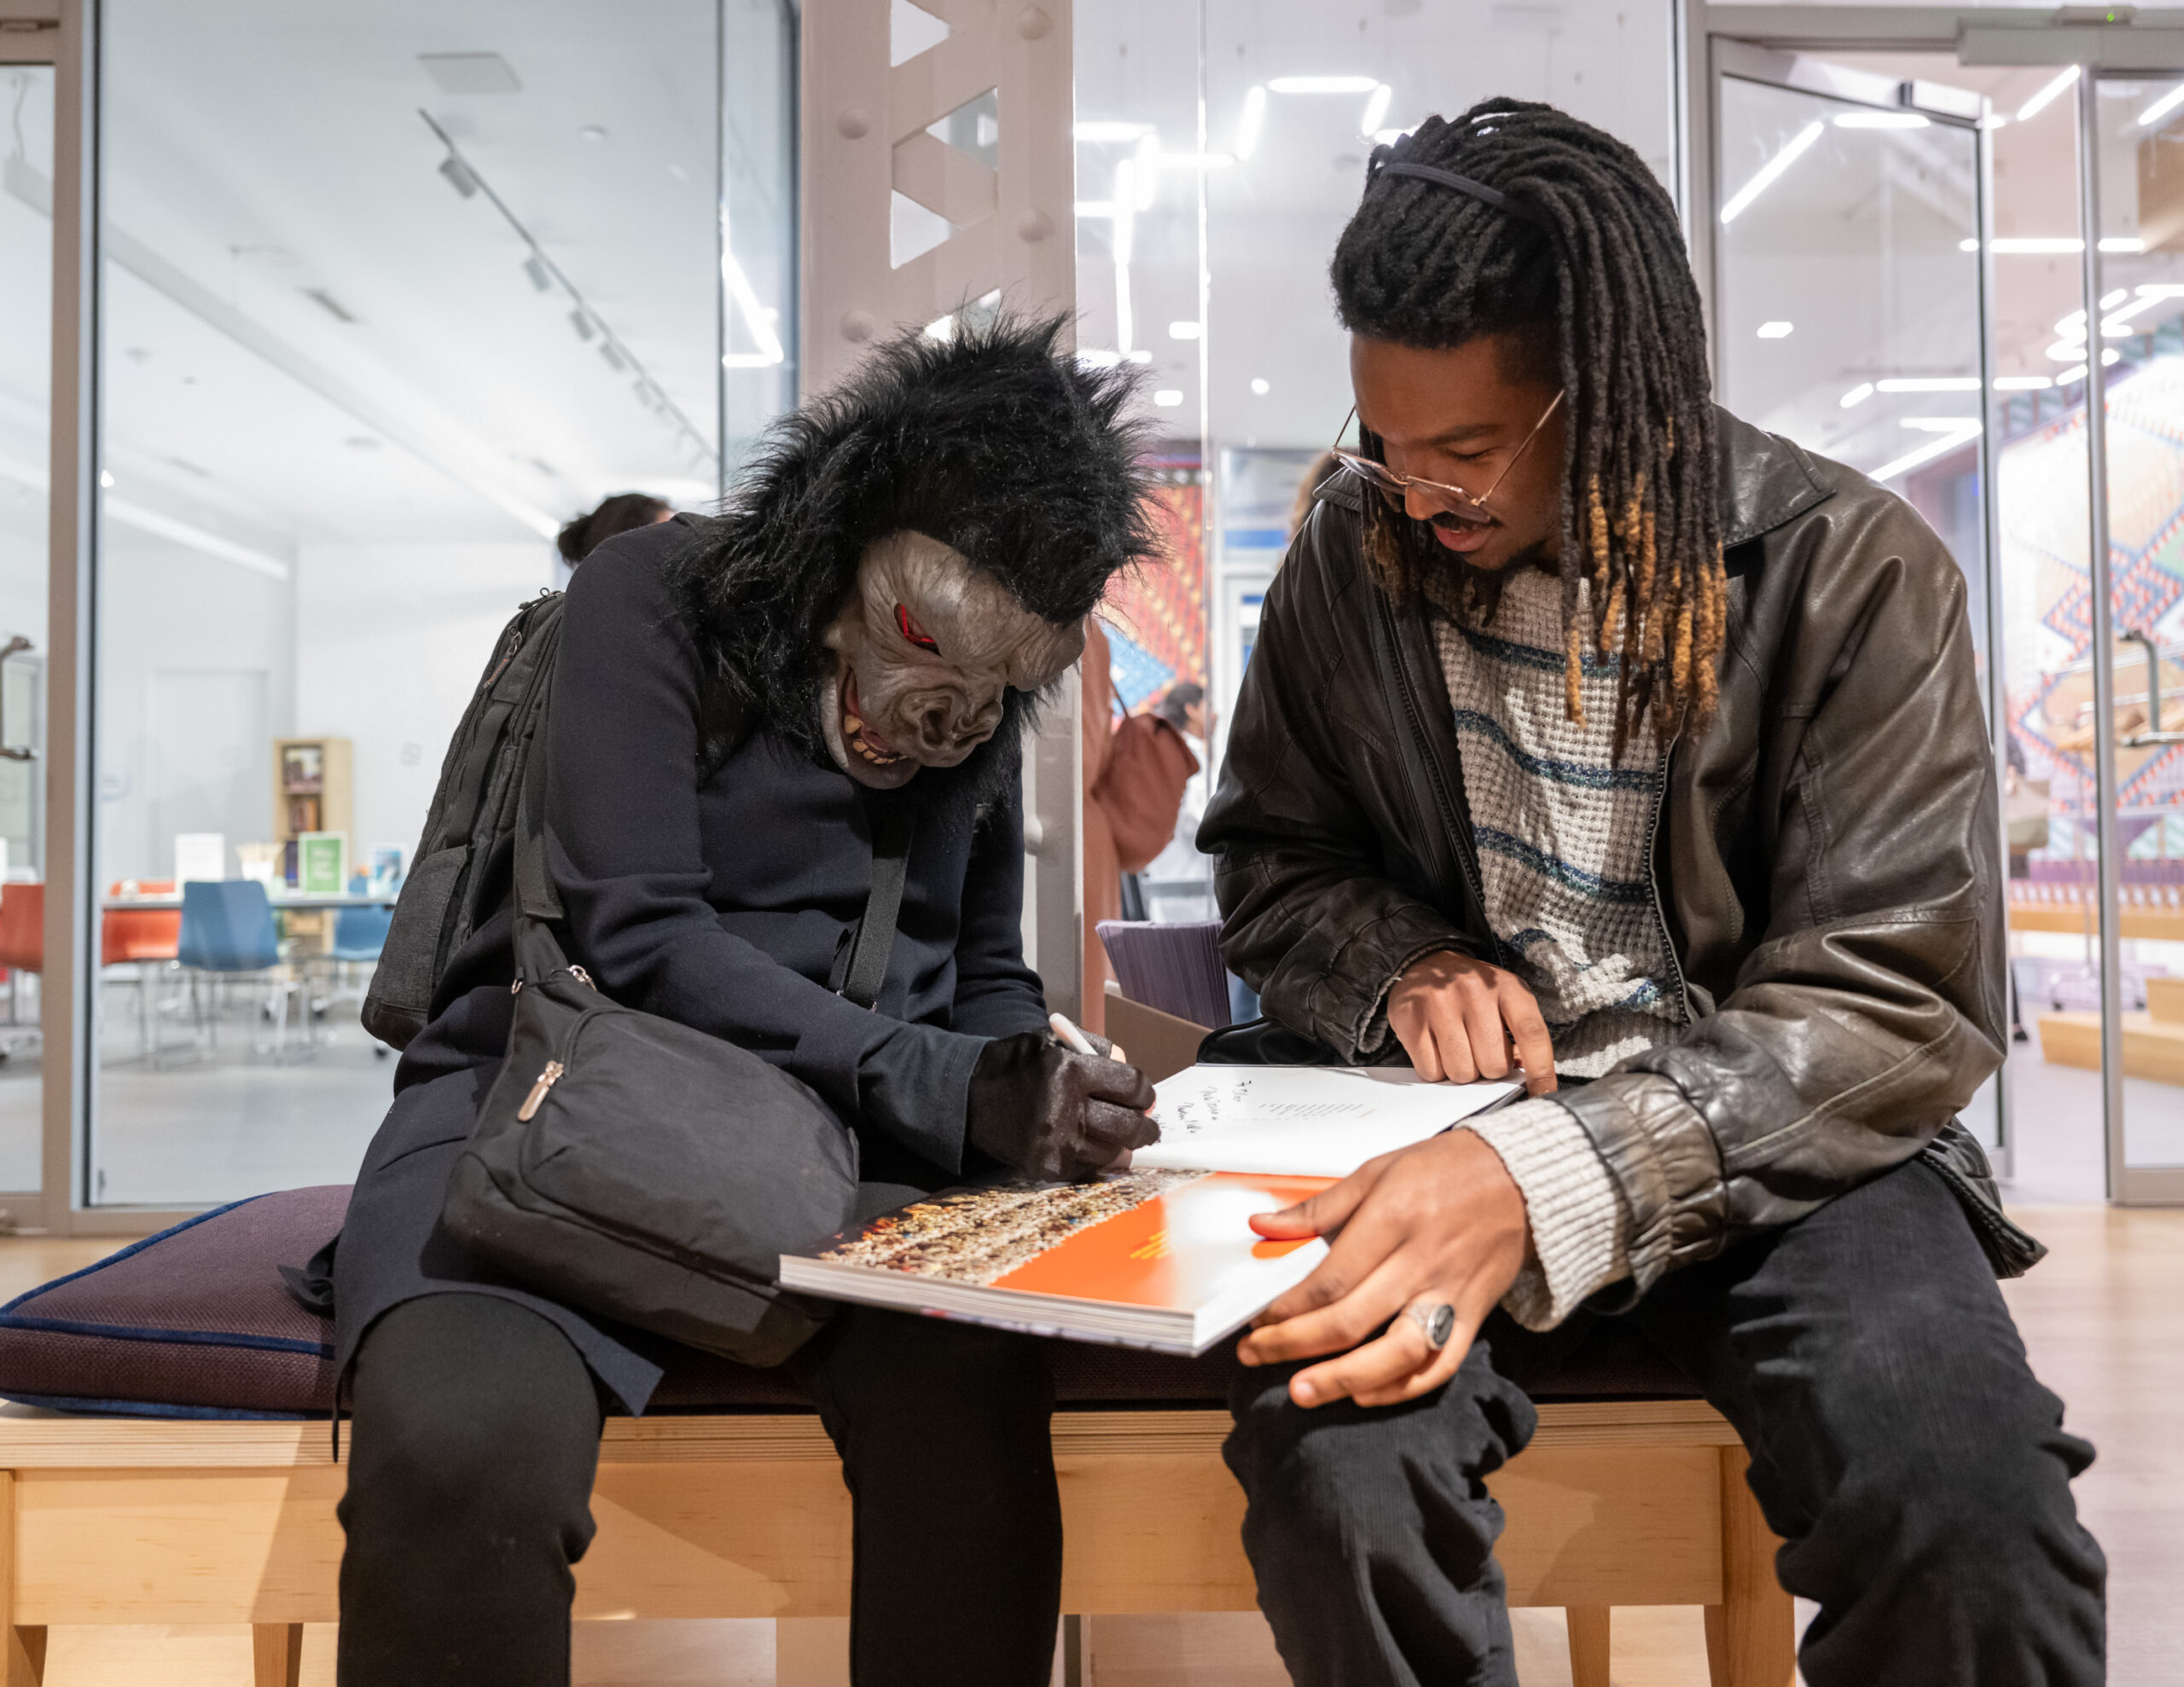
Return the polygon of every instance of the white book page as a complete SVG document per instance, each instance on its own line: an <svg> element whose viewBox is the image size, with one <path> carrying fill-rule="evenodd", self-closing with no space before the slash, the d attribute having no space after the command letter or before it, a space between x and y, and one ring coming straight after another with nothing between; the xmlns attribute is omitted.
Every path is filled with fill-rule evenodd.
<svg viewBox="0 0 2184 1687"><path fill-rule="evenodd" d="M1423 1141L1492 1104L1520 1087L1514 1082L1426 1083L1410 1069L1226 1065L1196 1065L1159 1083L1151 1116L1161 1127L1161 1141L1133 1155L1134 1167L1342 1177L1380 1154Z"/></svg>

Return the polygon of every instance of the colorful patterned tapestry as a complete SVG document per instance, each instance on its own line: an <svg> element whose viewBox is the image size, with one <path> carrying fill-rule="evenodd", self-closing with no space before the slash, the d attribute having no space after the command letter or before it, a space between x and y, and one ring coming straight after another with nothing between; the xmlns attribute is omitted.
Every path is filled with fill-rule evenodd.
<svg viewBox="0 0 2184 1687"><path fill-rule="evenodd" d="M2090 646L2085 420L2083 407L2003 449L1998 480L2008 718L2031 780L2048 780L2057 826L2046 854L2071 854L2069 815L2090 816L2093 797ZM2158 356L2111 384L2109 402L2110 511L2118 734L2125 737L2145 726L2146 675L2142 647L2121 641L2126 632L2146 631L2165 652L2184 648L2184 358ZM2184 798L2184 745L2118 748L2119 807L2129 833L2157 842L2164 829L2149 826L2154 813ZM2184 669L2171 657L2160 664L2164 729L2184 728Z"/></svg>
<svg viewBox="0 0 2184 1687"><path fill-rule="evenodd" d="M1154 460L1159 483L1153 497L1154 519L1165 541L1165 558L1114 583L1100 611L1112 646L1112 676L1118 699L1126 710L1136 710L1176 681L1205 683L1205 612L1204 499L1197 457L1168 456Z"/></svg>

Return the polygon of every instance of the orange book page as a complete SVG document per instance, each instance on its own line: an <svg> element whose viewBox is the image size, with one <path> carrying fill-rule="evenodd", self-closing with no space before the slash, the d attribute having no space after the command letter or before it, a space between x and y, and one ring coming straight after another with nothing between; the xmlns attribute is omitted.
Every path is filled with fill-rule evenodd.
<svg viewBox="0 0 2184 1687"><path fill-rule="evenodd" d="M992 1287L1068 1298L1189 1312L1196 1310L1252 1262L1279 1258L1306 1243L1261 1239L1247 1225L1250 1214L1278 1211L1331 1186L1335 1179L1217 1173L1179 1186L1113 1217L1079 1230L1031 1261L993 1281Z"/></svg>

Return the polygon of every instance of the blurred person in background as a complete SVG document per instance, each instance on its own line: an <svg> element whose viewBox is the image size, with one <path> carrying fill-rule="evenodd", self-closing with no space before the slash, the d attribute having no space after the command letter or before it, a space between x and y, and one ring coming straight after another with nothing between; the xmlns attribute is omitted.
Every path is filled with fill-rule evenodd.
<svg viewBox="0 0 2184 1687"><path fill-rule="evenodd" d="M610 496L593 509L570 520L556 536L556 550L572 570L605 541L622 533L666 521L673 513L671 505L656 496L633 491Z"/></svg>
<svg viewBox="0 0 2184 1687"><path fill-rule="evenodd" d="M1083 943L1082 1021L1085 1029L1103 1033L1105 991L1110 971L1105 951L1096 934L1100 921L1124 919L1123 874L1141 872L1173 838L1186 785L1201 765L1177 728L1155 714L1124 715L1120 719L1110 670L1110 646L1096 615L1085 617L1086 641L1081 669L1083 805Z"/></svg>
<svg viewBox="0 0 2184 1687"><path fill-rule="evenodd" d="M1195 837L1209 796L1211 724L1204 686L1193 681L1179 681L1167 687L1148 711L1173 728L1199 766L1184 786L1173 836L1140 875L1147 919L1168 925L1217 919L1212 892L1212 859L1198 849Z"/></svg>

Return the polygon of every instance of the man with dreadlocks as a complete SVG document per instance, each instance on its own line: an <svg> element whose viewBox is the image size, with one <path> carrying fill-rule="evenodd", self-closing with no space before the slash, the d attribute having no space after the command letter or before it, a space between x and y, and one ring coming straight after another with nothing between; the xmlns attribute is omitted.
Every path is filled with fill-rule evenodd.
<svg viewBox="0 0 2184 1687"><path fill-rule="evenodd" d="M1890 492L1712 407L1700 308L1671 201L1629 148L1549 107L1496 100L1379 150L1332 265L1363 442L1325 484L1268 598L1201 847L1217 854L1224 953L1273 1022L1241 1035L1270 1058L1403 1059L1429 1080L1522 1075L1530 1096L1254 1223L1269 1237L1330 1236L1330 1256L1246 1336L1228 1459L1250 1499L1244 1536L1284 1659L1301 1687L1513 1682L1494 1504L1480 1480L1526 1444L1536 1419L1520 1383L1642 1342L1720 1407L1744 1440L1786 1587L1820 1603L1801 1655L1813 1687L2092 1683L2102 1678L2104 1561L2074 1513L2068 1482L2092 1456L2031 1373L1995 1284L2042 1251L2002 1216L1983 1154L1953 1119L2004 1055L1996 801L1960 574L1934 535Z"/></svg>
<svg viewBox="0 0 2184 1687"><path fill-rule="evenodd" d="M613 1000L749 1047L802 1082L857 1140L861 1219L982 1171L1089 1176L1157 1135L1141 1073L1054 1043L1037 977L1024 964L1020 732L1033 700L1069 668L1109 578L1155 549L1128 378L1081 368L1058 344L1061 324L1005 319L937 343L913 331L876 349L849 379L777 426L722 516L644 526L592 552L569 588L545 749L547 857L565 907L566 950ZM368 1153L330 1263L337 1374L350 1377L356 1432L345 1500L339 1677L344 1687L566 1687L573 1564L587 1546L602 1408L642 1412L664 1374L694 1357L495 1272L439 1223L451 1168L508 1043L514 965L507 905L449 962L429 1024L404 1052L392 1108ZM778 1398L808 1398L839 1448L855 1504L851 1672L858 1687L1034 1687L1048 1680L1060 1591L1061 1517L1047 1423L1054 1398L1044 1343L990 1330L865 1308L844 1310L787 1362ZM844 994L884 835L903 845L897 930L869 1009ZM506 844L485 864L488 884L511 882Z"/></svg>

